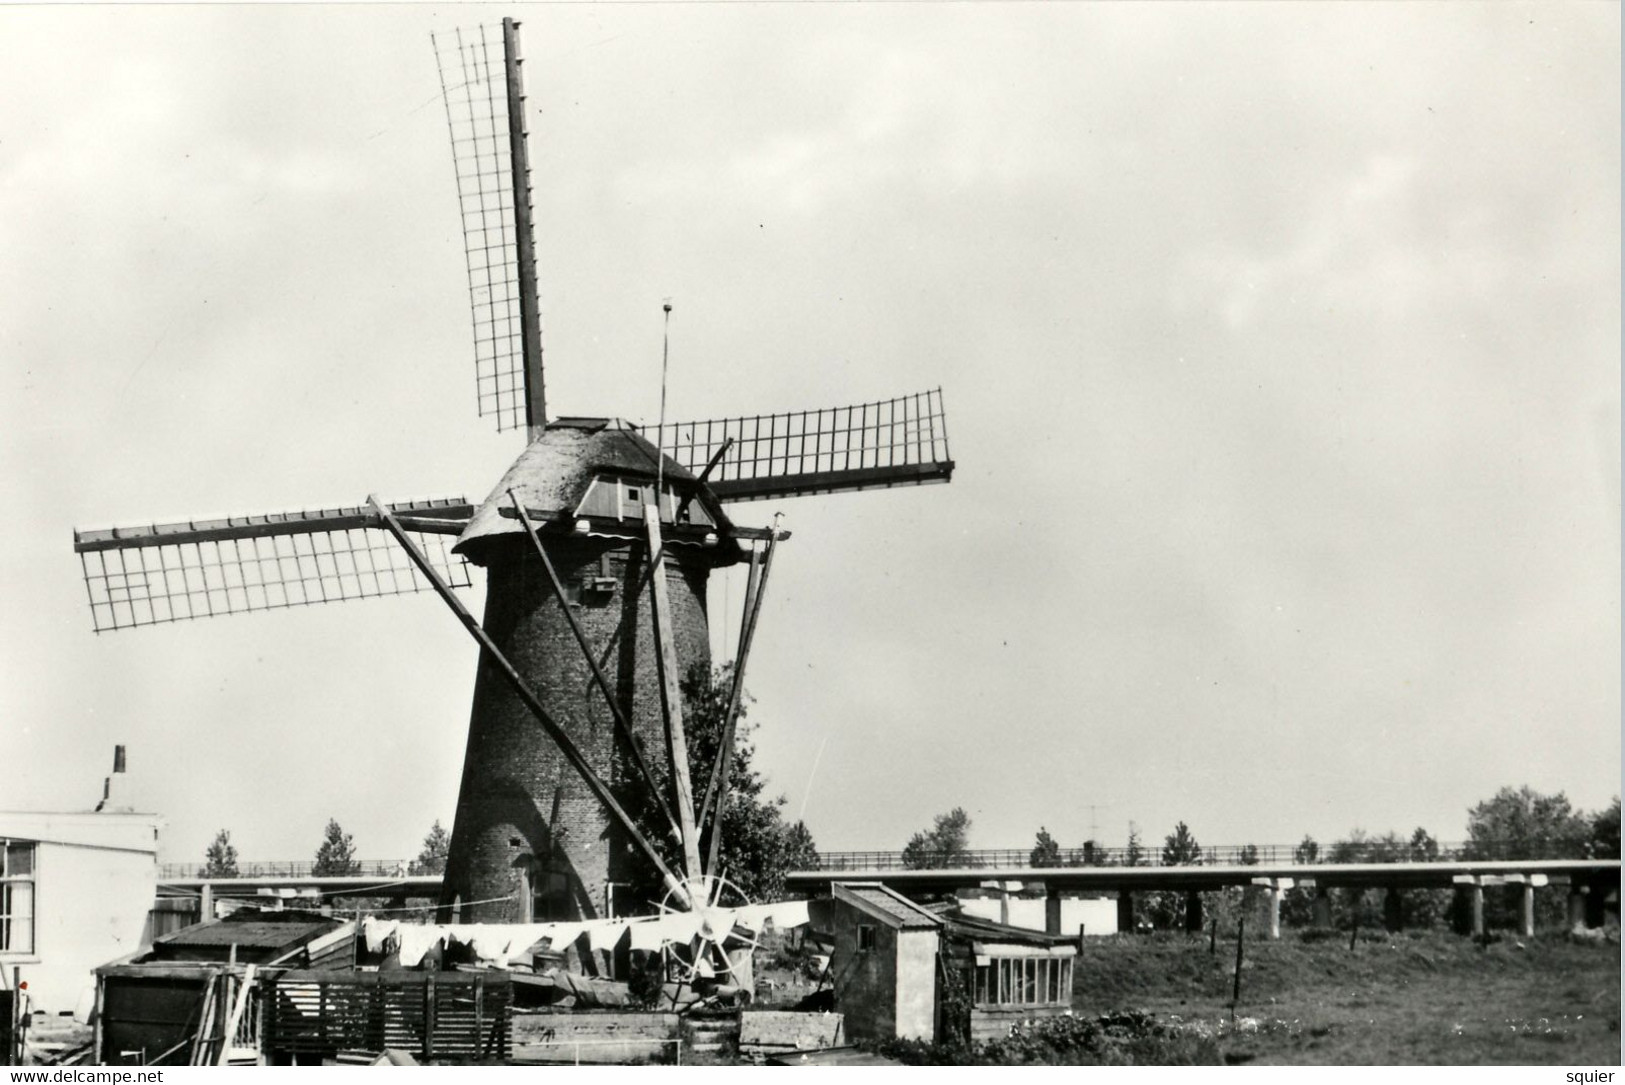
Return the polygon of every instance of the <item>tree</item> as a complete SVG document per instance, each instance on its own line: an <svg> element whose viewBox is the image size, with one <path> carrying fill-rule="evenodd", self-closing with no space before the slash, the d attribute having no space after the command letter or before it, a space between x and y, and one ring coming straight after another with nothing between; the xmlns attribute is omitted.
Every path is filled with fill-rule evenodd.
<svg viewBox="0 0 1625 1085"><path fill-rule="evenodd" d="M1467 853L1471 859L1542 859L1583 858L1592 827L1575 812L1565 794L1543 795L1525 786L1520 788L1503 787L1494 797L1478 804L1469 811Z"/></svg>
<svg viewBox="0 0 1625 1085"><path fill-rule="evenodd" d="M1423 827L1417 827L1412 834L1408 849L1410 862L1429 862L1438 861L1440 857L1440 850L1437 841Z"/></svg>
<svg viewBox="0 0 1625 1085"><path fill-rule="evenodd" d="M1620 859L1620 836L1621 802L1617 795L1609 807L1597 812L1591 816L1591 836L1588 845L1590 853L1595 858Z"/></svg>
<svg viewBox="0 0 1625 1085"><path fill-rule="evenodd" d="M1295 886L1283 893L1281 910L1282 922L1290 926L1306 926L1312 922L1313 913L1314 891ZM1307 834L1294 849L1292 862L1296 865L1311 865L1319 861L1320 845L1311 835Z"/></svg>
<svg viewBox="0 0 1625 1085"><path fill-rule="evenodd" d="M313 876L324 877L355 876L361 873L360 863L355 859L352 837L344 832L335 819L330 818L324 831L324 838L317 852L312 870Z"/></svg>
<svg viewBox="0 0 1625 1085"><path fill-rule="evenodd" d="M1238 865L1258 865L1260 860L1260 855L1258 847L1254 844L1249 843L1243 847L1238 855L1237 859Z"/></svg>
<svg viewBox="0 0 1625 1085"><path fill-rule="evenodd" d="M1181 865L1201 865L1202 855L1200 846L1184 821L1179 821L1173 833L1166 836L1161 858L1162 865L1168 866Z"/></svg>
<svg viewBox="0 0 1625 1085"><path fill-rule="evenodd" d="M785 840L785 853L789 863L788 870L816 870L821 868L821 863L812 834L803 821L798 820L786 829Z"/></svg>
<svg viewBox="0 0 1625 1085"><path fill-rule="evenodd" d="M1362 829L1356 828L1344 839L1334 842L1329 851L1328 862L1340 864L1373 863L1393 863L1405 861L1409 845L1393 831L1379 836L1372 836ZM1334 917L1338 928L1347 929L1354 924L1357 911L1359 927L1366 930L1381 930L1384 919L1384 893L1367 889L1343 889L1334 891L1343 904Z"/></svg>
<svg viewBox="0 0 1625 1085"><path fill-rule="evenodd" d="M1159 890L1146 895L1145 911L1153 925L1161 928L1180 929L1184 926L1186 911L1186 894L1182 891ZM1172 833L1166 835L1159 862L1164 866L1201 865L1202 853L1199 844L1186 823L1180 820Z"/></svg>
<svg viewBox="0 0 1625 1085"><path fill-rule="evenodd" d="M441 875L445 873L447 857L449 852L449 835L437 819L424 839L419 855L410 866L410 873L417 875Z"/></svg>
<svg viewBox="0 0 1625 1085"><path fill-rule="evenodd" d="M1561 859L1584 858L1593 837L1594 823L1577 813L1562 792L1547 796L1525 786L1516 789L1504 786L1493 797L1474 806L1468 813L1466 859ZM1521 887L1513 886L1501 892L1485 892L1485 923L1490 927L1516 926L1521 911ZM1565 902L1555 893L1535 893L1537 924L1557 926L1565 922Z"/></svg>
<svg viewBox="0 0 1625 1085"><path fill-rule="evenodd" d="M945 814L937 815L930 830L915 833L902 851L902 862L906 869L946 868L953 866L964 859L968 850L968 832L971 822L965 811L959 806Z"/></svg>
<svg viewBox="0 0 1625 1085"><path fill-rule="evenodd" d="M234 878L239 876L237 851L230 841L230 834L228 830L220 829L206 851L205 856L206 864L201 872L200 876L206 878Z"/></svg>
<svg viewBox="0 0 1625 1085"><path fill-rule="evenodd" d="M1138 827L1131 822L1129 832L1124 863L1125 866L1136 867L1144 864L1144 852Z"/></svg>
<svg viewBox="0 0 1625 1085"><path fill-rule="evenodd" d="M1041 826L1029 858L1029 866L1037 868L1051 868L1060 866L1060 848L1045 826Z"/></svg>
<svg viewBox="0 0 1625 1085"><path fill-rule="evenodd" d="M722 838L717 862L721 874L748 899L759 902L785 899L784 876L793 870L817 868L818 859L813 837L803 822L786 823L782 812L787 801L783 796L764 798L766 781L753 765L754 747L748 738L757 724L747 721L750 699L745 693L736 718L733 756L729 770L727 798L720 817ZM691 785L696 806L701 804L720 750L732 688L732 665L710 668L697 663L680 682ZM679 871L682 863L663 816L640 780L622 779L616 795L672 870ZM628 844L623 844L630 885L629 899L661 901L666 891L651 864ZM658 785L671 795L669 774L656 762ZM708 854L711 828L701 825L701 856Z"/></svg>

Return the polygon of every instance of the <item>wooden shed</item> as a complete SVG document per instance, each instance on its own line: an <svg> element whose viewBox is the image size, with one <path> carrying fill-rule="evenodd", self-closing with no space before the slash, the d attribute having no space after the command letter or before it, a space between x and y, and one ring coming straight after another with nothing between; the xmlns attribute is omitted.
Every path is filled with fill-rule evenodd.
<svg viewBox="0 0 1625 1085"><path fill-rule="evenodd" d="M828 973L834 989L836 1008L844 1014L849 1039L903 1038L930 1041L936 1036L936 969L942 919L878 883L834 883L832 899L810 902L810 913L814 926L833 947Z"/></svg>
<svg viewBox="0 0 1625 1085"><path fill-rule="evenodd" d="M837 1011L844 1015L847 1036L853 1039L912 1039L931 1041L962 1034L979 1042L1004 1036L1019 1022L1070 1013L1076 940L966 915L953 904L925 906L911 901L880 883L833 883L831 898L809 903L815 938L833 947L828 971ZM965 998L944 997L951 983Z"/></svg>

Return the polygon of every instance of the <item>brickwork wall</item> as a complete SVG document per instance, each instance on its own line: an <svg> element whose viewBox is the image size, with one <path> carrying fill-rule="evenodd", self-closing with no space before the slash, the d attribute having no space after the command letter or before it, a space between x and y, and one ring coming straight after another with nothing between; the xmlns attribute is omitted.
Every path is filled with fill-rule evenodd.
<svg viewBox="0 0 1625 1085"><path fill-rule="evenodd" d="M535 919L595 917L603 913L606 881L624 879L609 857L624 850L619 829L496 668L482 661L476 682L460 793L441 904L460 898L464 922L515 922L526 918L524 865L538 859L564 875L566 898L558 912ZM495 543L489 551L485 628L602 777L612 782L628 772L629 759L589 667L550 588L539 559L526 539ZM548 541L548 554L566 588L607 571L616 583L613 593L587 594L573 609L655 771L663 772L667 761L649 588L637 591L645 571L646 546L611 540L573 538ZM710 659L705 593L711 552L676 546L667 549L666 572L676 649L682 668Z"/></svg>

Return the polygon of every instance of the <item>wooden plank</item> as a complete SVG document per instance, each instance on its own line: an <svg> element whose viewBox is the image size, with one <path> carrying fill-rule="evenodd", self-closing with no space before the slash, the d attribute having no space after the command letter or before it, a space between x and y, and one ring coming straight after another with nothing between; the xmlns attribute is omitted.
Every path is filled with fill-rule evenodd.
<svg viewBox="0 0 1625 1085"><path fill-rule="evenodd" d="M747 501L812 494L832 493L946 482L951 480L955 462L946 460L923 464L902 464L794 474L765 475L752 478L740 478L716 481L711 488L722 501Z"/></svg>
<svg viewBox="0 0 1625 1085"><path fill-rule="evenodd" d="M520 312L521 347L524 363L526 420L529 440L539 438L546 422L545 393L532 221L530 172L524 111L525 97L519 45L519 23L511 18L503 18L503 31L511 176Z"/></svg>
<svg viewBox="0 0 1625 1085"><path fill-rule="evenodd" d="M248 1001L249 993L254 984L256 965L249 963L240 982L236 999L227 1022L221 1046L221 1050L216 1064L221 1066L228 1065L234 1039Z"/></svg>
<svg viewBox="0 0 1625 1085"><path fill-rule="evenodd" d="M759 589L761 573L761 553L752 547L749 558L749 566L736 659L744 656L754 612L754 600ZM710 775L698 819L699 825L704 826L710 821L715 811L715 801L720 782L726 770L724 764L724 754L730 747L726 745L719 745L717 760ZM715 846L707 870L711 872L715 865ZM718 835L713 829L712 837L713 845Z"/></svg>
<svg viewBox="0 0 1625 1085"><path fill-rule="evenodd" d="M754 592L750 594L751 612L743 629L739 656L735 666L729 704L722 732L715 778L715 815L710 843L708 872L716 873L720 851L722 814L726 803L736 727L743 691L744 676L774 556L777 539L777 529L780 517L776 515L763 562L762 572Z"/></svg>
<svg viewBox="0 0 1625 1085"><path fill-rule="evenodd" d="M685 869L690 878L699 877L702 872L689 769L680 685L681 674L671 627L671 614L664 566L665 562L658 505L649 504L643 509L651 562L652 613L656 636L657 658L674 802L680 826Z"/></svg>
<svg viewBox="0 0 1625 1085"><path fill-rule="evenodd" d="M102 550L176 545L188 543L355 529L378 526L370 506L254 515L74 532L74 551L81 553ZM421 517L436 521L468 521L475 510L464 498L396 502L386 507L397 516Z"/></svg>

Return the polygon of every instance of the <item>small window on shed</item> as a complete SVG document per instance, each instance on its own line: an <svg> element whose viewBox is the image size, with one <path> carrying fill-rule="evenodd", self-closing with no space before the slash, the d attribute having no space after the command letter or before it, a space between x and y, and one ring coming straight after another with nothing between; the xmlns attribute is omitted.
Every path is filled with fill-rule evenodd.
<svg viewBox="0 0 1625 1085"><path fill-rule="evenodd" d="M857 928L857 948L859 952L867 952L875 949L876 939L876 930L873 925L859 924Z"/></svg>

